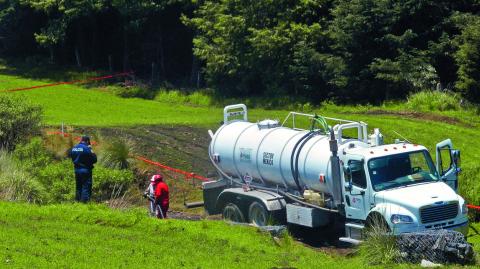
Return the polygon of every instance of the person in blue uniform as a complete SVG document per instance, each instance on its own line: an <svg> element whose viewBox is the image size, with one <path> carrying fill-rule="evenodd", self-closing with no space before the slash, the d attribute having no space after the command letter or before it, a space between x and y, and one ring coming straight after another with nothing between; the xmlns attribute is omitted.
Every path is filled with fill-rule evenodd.
<svg viewBox="0 0 480 269"><path fill-rule="evenodd" d="M76 182L76 193L75 200L77 201L86 203L90 200L92 189L92 171L97 160L96 154L92 151L89 136L82 136L80 143L74 146L71 150L69 155L74 165L74 169Z"/></svg>

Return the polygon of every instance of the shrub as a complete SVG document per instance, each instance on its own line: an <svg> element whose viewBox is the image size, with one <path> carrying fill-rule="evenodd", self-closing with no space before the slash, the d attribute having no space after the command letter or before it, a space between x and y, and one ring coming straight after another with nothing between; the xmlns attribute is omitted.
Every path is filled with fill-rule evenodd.
<svg viewBox="0 0 480 269"><path fill-rule="evenodd" d="M70 161L66 160L61 162L50 164L48 165L40 171L37 177L39 182L47 189L48 195L47 202L52 202L73 201L75 196L75 179L73 167ZM98 201L110 199L115 190L116 195L123 194L133 182L133 172L126 170L116 170L98 166L94 169L93 174L92 199Z"/></svg>
<svg viewBox="0 0 480 269"><path fill-rule="evenodd" d="M92 197L94 200L101 201L106 200L111 198L115 198L121 195L128 190L130 186L134 180L134 176L132 171L128 170L122 170L110 169L99 166L100 167L95 168L93 178L93 184Z"/></svg>
<svg viewBox="0 0 480 269"><path fill-rule="evenodd" d="M114 93L118 96L125 98L135 98L152 99L156 96L156 91L148 87L144 86L140 86L136 85L138 86L120 87L115 87L114 89Z"/></svg>
<svg viewBox="0 0 480 269"><path fill-rule="evenodd" d="M39 133L41 118L41 108L26 101L25 100L15 96L6 94L0 94L0 149L5 149L9 151L12 151L18 143L24 141L30 135Z"/></svg>
<svg viewBox="0 0 480 269"><path fill-rule="evenodd" d="M460 96L457 94L450 91L441 92L439 91L421 91L413 94L408 97L407 108L414 110L427 111L438 111L457 110L461 110L460 101Z"/></svg>
<svg viewBox="0 0 480 269"><path fill-rule="evenodd" d="M109 142L106 142L99 159L99 163L105 167L115 169L127 169L131 166L135 159L131 157L131 152L132 144L130 141L123 139L115 139Z"/></svg>
<svg viewBox="0 0 480 269"><path fill-rule="evenodd" d="M56 202L69 201L73 201L75 196L75 179L73 170L73 166L70 161L63 161L56 163L51 163L42 168L38 173L34 175L43 186L45 186L46 190L48 194L45 202L49 203Z"/></svg>
<svg viewBox="0 0 480 269"><path fill-rule="evenodd" d="M13 157L21 163L25 170L34 175L38 172L38 170L45 166L52 161L52 157L50 153L46 150L43 144L42 138L36 136L27 143L18 145L13 153Z"/></svg>
<svg viewBox="0 0 480 269"><path fill-rule="evenodd" d="M190 94L181 92L177 90L173 90L169 91L165 90L160 90L155 97L155 100L161 102L165 103L180 104L188 104L200 106L209 106L213 104L212 98L208 92L202 91L197 91Z"/></svg>

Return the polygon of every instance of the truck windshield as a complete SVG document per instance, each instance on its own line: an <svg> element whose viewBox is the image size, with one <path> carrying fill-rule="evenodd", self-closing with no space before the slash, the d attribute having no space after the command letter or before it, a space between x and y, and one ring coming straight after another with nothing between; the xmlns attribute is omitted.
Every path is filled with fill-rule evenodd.
<svg viewBox="0 0 480 269"><path fill-rule="evenodd" d="M375 191L379 191L393 188L406 186L412 184L426 182L438 181L438 176L429 153L426 151L418 151L416 152L412 152L393 155L377 158L369 160L368 165L372 185Z"/></svg>

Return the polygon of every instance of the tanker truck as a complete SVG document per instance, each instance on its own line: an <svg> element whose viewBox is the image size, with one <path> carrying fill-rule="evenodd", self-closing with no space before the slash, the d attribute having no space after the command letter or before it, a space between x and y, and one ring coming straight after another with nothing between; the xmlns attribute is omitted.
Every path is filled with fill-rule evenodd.
<svg viewBox="0 0 480 269"><path fill-rule="evenodd" d="M452 229L466 234L468 230L468 214L465 200L457 194L460 157L460 151L453 148L451 140L447 139L436 145L436 162L434 163L426 147L398 139L392 144L384 144L381 132L377 128L369 135L366 123L294 112L290 112L283 122L268 119L254 123L248 121L248 111L244 104L225 106L222 125L215 133L209 130L211 141L208 149L211 162L219 174L219 179L203 183L204 208L208 214L222 214L224 219L236 222L248 222L258 226L265 226L273 222L317 228L332 225L341 225L340 241L356 244L361 242L368 227L379 225L390 233L397 235L403 233L435 229ZM308 123L308 128L300 128L301 122Z"/></svg>

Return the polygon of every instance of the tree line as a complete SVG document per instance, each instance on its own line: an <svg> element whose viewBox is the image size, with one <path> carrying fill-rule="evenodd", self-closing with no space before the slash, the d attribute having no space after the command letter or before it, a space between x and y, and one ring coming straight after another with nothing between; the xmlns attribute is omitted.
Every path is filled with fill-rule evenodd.
<svg viewBox="0 0 480 269"><path fill-rule="evenodd" d="M196 87L200 86L211 87L221 96L291 96L313 101L332 100L340 102L378 102L406 97L409 93L424 90L449 90L461 93L468 100L480 104L480 0L223 0L0 0L0 56L5 57L45 57L58 64L73 64L84 67L113 70L133 70L151 80L166 81L177 86Z"/></svg>

